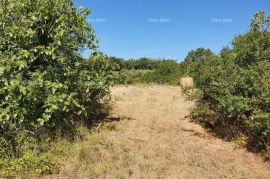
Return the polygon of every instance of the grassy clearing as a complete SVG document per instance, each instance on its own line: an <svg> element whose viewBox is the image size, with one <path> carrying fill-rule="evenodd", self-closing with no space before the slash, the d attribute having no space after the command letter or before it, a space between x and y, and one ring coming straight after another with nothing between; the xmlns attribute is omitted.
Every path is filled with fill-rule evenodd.
<svg viewBox="0 0 270 179"><path fill-rule="evenodd" d="M52 145L49 151L41 156L35 157L35 161L44 158L43 156L53 156L53 160L49 161L56 161L56 168L49 173L42 173L50 175L41 176L40 173L28 173L23 171L30 171L25 164L23 170L12 171L13 173L18 172L16 176L22 176L44 178L145 178L268 178L270 175L270 164L263 161L260 156L248 152L234 143L218 139L207 132L199 125L190 122L187 116L190 114L190 110L195 105L191 102L187 102L181 94L179 87L171 86L140 86L116 87L112 89L113 97L115 105L110 115L105 122L90 130L83 128L78 129L80 134L78 138L72 142L64 140L61 140Z"/></svg>
<svg viewBox="0 0 270 179"><path fill-rule="evenodd" d="M44 178L55 178L59 177L76 178L267 178L270 174L270 165L262 160L260 156L248 152L234 143L225 141L218 139L211 135L200 126L189 121L187 117L194 103L185 101L178 87L168 86L129 86L127 87L116 87L112 89L113 94L115 101L115 106L108 121L97 128L89 132L82 129L82 133L84 133L84 140L80 140L71 145L71 150L62 159L60 172L54 175L50 175ZM62 144L60 148L66 146Z"/></svg>

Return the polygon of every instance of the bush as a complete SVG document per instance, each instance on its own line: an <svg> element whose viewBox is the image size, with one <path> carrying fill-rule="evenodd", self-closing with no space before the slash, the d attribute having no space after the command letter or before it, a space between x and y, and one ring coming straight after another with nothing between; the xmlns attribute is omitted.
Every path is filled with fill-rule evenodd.
<svg viewBox="0 0 270 179"><path fill-rule="evenodd" d="M173 61L163 61L158 68L158 69L149 72L144 75L142 81L148 83L167 84L174 85L178 85L182 76L184 75L183 71L181 70L181 66L175 62Z"/></svg>
<svg viewBox="0 0 270 179"><path fill-rule="evenodd" d="M262 61L269 60L270 56L270 51L269 47L270 45L270 32L268 31L270 22L270 17L266 17L264 12L258 12L253 16L251 27L249 32L243 35L240 35L233 40L233 44L234 48L233 50L235 53L235 58L237 63L242 66L247 66L257 62Z"/></svg>
<svg viewBox="0 0 270 179"><path fill-rule="evenodd" d="M13 159L0 159L0 177L10 178L14 178L18 176L26 177L43 175L57 173L60 169L57 163L57 159L51 154L50 153L42 154L41 156L36 152L27 152L23 154L21 158Z"/></svg>
<svg viewBox="0 0 270 179"><path fill-rule="evenodd" d="M121 74L119 79L118 77L118 84L122 84L129 85L134 84L143 83L143 79L144 75L151 71L152 70L124 70L119 74Z"/></svg>
<svg viewBox="0 0 270 179"><path fill-rule="evenodd" d="M0 1L1 5L0 14L0 66L0 138L1 152L11 156L18 156L23 153L21 145L30 138L34 140L39 140L48 134L52 137L59 133L69 134L71 137L74 126L77 122L85 122L89 125L103 107L105 100L109 93L109 88L114 82L116 75L113 70L117 67L105 57L96 52L96 42L92 27L86 22L90 11L82 8L78 9L73 5L73 1L68 0L35 0L31 1L17 0L7 0L5 1ZM80 57L80 51L85 47L89 48L93 53L92 57L86 60Z"/></svg>
<svg viewBox="0 0 270 179"><path fill-rule="evenodd" d="M251 31L245 34L235 38L232 50L223 51L221 58L215 57L197 61L190 63L186 63L191 66L190 75L194 77L197 86L202 92L202 96L199 102L199 106L193 113L193 117L198 120L208 124L223 135L234 137L244 134L248 137L248 145L253 149L265 151L270 142L270 60L269 46L270 42L269 33L265 28L265 24L257 24L259 29L254 28L255 22L267 22L264 17L264 13L260 12L254 16Z"/></svg>
<svg viewBox="0 0 270 179"><path fill-rule="evenodd" d="M208 110L202 110L205 112L204 117L209 121L218 128L226 127L228 129L232 129L231 133L237 134L244 133L250 136L250 141L252 145L263 149L269 142L270 133L269 132L270 127L269 122L269 104L270 94L269 89L270 83L269 79L270 71L270 62L257 63L249 67L244 69L240 67L232 61L228 60L210 60L200 64L196 75L194 74L197 86L203 91L203 96L200 103L207 106ZM208 114L210 110L212 115L211 119ZM209 67L216 67L210 70Z"/></svg>

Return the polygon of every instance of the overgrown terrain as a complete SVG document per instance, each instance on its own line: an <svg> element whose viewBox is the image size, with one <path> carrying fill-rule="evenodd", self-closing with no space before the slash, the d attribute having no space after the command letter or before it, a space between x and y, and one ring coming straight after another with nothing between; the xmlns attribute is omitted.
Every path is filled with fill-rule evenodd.
<svg viewBox="0 0 270 179"><path fill-rule="evenodd" d="M108 57L98 50L98 45L94 30L87 20L90 14L90 9L75 7L73 0L0 0L0 178L58 177L79 178L91 177L100 178L156 178L161 177L186 178L266 178L270 176L269 163L261 161L270 158L270 20L263 11L256 13L252 19L249 32L234 37L231 47L224 47L219 54L215 54L209 49L200 48L191 51L181 64L173 60L143 58L136 60L126 60L115 57ZM195 83L194 89L182 91L194 102L185 101L179 85L181 77L191 76ZM86 59L80 55L86 50L90 51L90 57ZM110 88L115 84L128 84L133 86ZM205 128L199 127L198 122ZM113 92L113 101L110 97ZM138 84L147 86L134 86Z"/></svg>
<svg viewBox="0 0 270 179"><path fill-rule="evenodd" d="M191 52L184 63L186 64L190 74L195 79L197 88L199 87L201 96L198 103L198 107L194 111L193 116L195 120L202 122L211 128L219 134L227 139L237 139L242 140L243 145L253 151L264 151L265 157L269 159L270 131L270 92L270 64L269 60L270 54L270 33L268 28L270 23L270 18L265 16L264 12L259 12L253 17L249 32L245 34L237 36L233 41L232 48L224 48L218 57L206 51L202 53L201 49Z"/></svg>
<svg viewBox="0 0 270 179"><path fill-rule="evenodd" d="M162 60L158 59L143 58L135 60L133 59L129 60L125 60L121 58L114 57L110 57L110 60L117 64L120 68L119 69L122 73L121 78L118 79L118 83L121 84L138 84L142 83L147 84L160 84L179 85L180 78L184 76L185 72L185 69L184 69L182 64L176 62L175 60L165 59Z"/></svg>
<svg viewBox="0 0 270 179"><path fill-rule="evenodd" d="M79 9L73 5L73 1L65 0L35 0L31 1L19 0L0 0L0 7L0 155L0 168L5 170L0 172L0 176L5 175L12 177L16 170L29 164L30 168L22 169L29 172L33 170L39 174L47 174L52 172L51 166L54 166L53 156L41 155L49 150L48 144L61 137L72 139L76 137L77 125L90 126L100 113L106 112L106 104L109 97L109 89L117 75L114 71L118 67L98 52L94 31L87 21L90 11L83 8ZM92 50L92 56L88 59L83 59L80 55L81 51L86 48Z"/></svg>
<svg viewBox="0 0 270 179"><path fill-rule="evenodd" d="M46 177L48 178L59 177L74 178L192 178L260 178L265 179L269 178L270 172L270 164L264 162L260 156L248 152L238 144L218 139L210 134L199 125L192 123L187 117L195 103L186 101L179 88L174 86L141 86L119 86L112 89L113 98L115 102L115 106L110 115L105 122L100 125L89 133L84 133L84 140L71 145L71 149L62 162L62 170L56 175ZM60 143L57 148L65 150L66 144Z"/></svg>
<svg viewBox="0 0 270 179"><path fill-rule="evenodd" d="M193 112L193 119L200 122L211 129L224 138L230 140L238 140L250 150L254 152L263 152L266 159L270 159L270 115L269 111L270 87L270 34L269 30L270 22L270 18L266 16L264 12L258 12L253 16L249 31L244 34L236 36L232 41L231 47L224 47L219 54L215 54L209 49L199 48L190 52L181 64L174 61L161 61L144 58L136 61L132 60L125 61L117 58L111 58L111 60L119 64L122 69L137 70L136 73L127 73L127 79L132 78L138 83L154 84L168 84L175 85L179 84L181 77L188 76L192 76L196 84L196 90L192 91L193 98L197 99L197 107ZM150 70L149 72L139 73L141 69L146 69Z"/></svg>

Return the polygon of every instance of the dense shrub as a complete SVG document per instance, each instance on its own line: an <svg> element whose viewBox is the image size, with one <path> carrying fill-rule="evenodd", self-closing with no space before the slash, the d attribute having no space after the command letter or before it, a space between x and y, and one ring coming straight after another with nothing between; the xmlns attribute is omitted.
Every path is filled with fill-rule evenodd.
<svg viewBox="0 0 270 179"><path fill-rule="evenodd" d="M270 93L269 89L270 83L270 63L268 62L257 63L247 69L241 68L232 61L217 60L209 61L204 64L200 64L198 70L198 74L195 78L198 86L203 92L202 104L207 105L209 109L204 112L214 111L215 117L210 119L212 124L221 127L232 128L236 134L242 132L250 136L251 142L260 147L264 147L270 142L269 139L270 134L269 131L269 105ZM215 67L215 68L207 70L209 66Z"/></svg>
<svg viewBox="0 0 270 179"><path fill-rule="evenodd" d="M174 61L163 61L157 69L149 72L144 75L142 81L148 83L167 84L175 85L179 84L180 80L183 75L184 74L182 69L181 66Z"/></svg>
<svg viewBox="0 0 270 179"><path fill-rule="evenodd" d="M73 5L73 1L69 0L34 0L30 1L18 0L6 0L1 2L0 15L0 132L0 136L1 154L10 155L18 155L22 153L22 149L21 144L29 140L36 140L45 136L50 133L55 136L57 132L65 132L72 135L72 129L75 123L82 121L90 123L97 113L102 108L105 98L109 92L109 88L113 83L115 76L113 72L115 66L102 55L97 55L95 38L92 27L86 22L90 11L82 8L78 9ZM86 60L80 57L80 52L86 47L92 49L93 55L91 58Z"/></svg>
<svg viewBox="0 0 270 179"><path fill-rule="evenodd" d="M115 63L119 65L119 69L121 72L121 76L119 79L118 83L121 84L147 83L151 83L166 84L176 85L180 83L180 79L187 71L188 65L178 64L176 61L172 60L161 60L145 58L141 58L136 60L125 60L121 58L114 57L110 57L110 60Z"/></svg>
<svg viewBox="0 0 270 179"><path fill-rule="evenodd" d="M122 81L119 81L121 85L122 84L127 84L125 85L136 84L145 83L144 79L143 81L145 75L152 71L153 70L123 70L121 74L122 74L123 78L122 77Z"/></svg>
<svg viewBox="0 0 270 179"><path fill-rule="evenodd" d="M246 66L250 65L259 61L262 61L269 60L270 56L270 32L265 31L263 32L254 32L252 31L248 33L247 34L238 36L233 42L234 47L234 51L236 55L235 58L238 64L242 66Z"/></svg>
<svg viewBox="0 0 270 179"><path fill-rule="evenodd" d="M209 124L220 133L224 135L236 137L240 134L245 134L248 138L248 143L252 148L265 150L270 143L270 56L269 52L270 42L269 33L263 24L255 26L256 22L266 22L264 13L260 12L254 16L251 31L246 34L236 37L233 43L233 48L222 51L221 59L216 57L198 61L191 63L193 69L189 73L195 78L197 87L201 90L203 94L198 107L193 114L195 118ZM257 29L255 27L261 27Z"/></svg>

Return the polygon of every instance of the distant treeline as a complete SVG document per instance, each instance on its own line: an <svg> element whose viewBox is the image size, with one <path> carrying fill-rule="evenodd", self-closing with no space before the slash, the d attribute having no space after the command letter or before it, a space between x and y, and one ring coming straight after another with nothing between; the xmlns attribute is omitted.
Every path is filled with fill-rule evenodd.
<svg viewBox="0 0 270 179"><path fill-rule="evenodd" d="M123 75L123 78L120 78L119 83L133 84L136 83L145 83L150 84L150 83L175 85L179 84L180 78L185 74L186 70L183 67L185 66L181 63L177 63L177 61L169 59L157 59L145 58L125 60L123 58L111 57L109 59L119 65L120 68L119 68Z"/></svg>
<svg viewBox="0 0 270 179"><path fill-rule="evenodd" d="M180 65L177 62L177 61L169 59L159 59L145 58L147 57L136 59L125 59L117 57L109 57L110 60L118 64L121 70L154 70L159 68L162 64L166 63L170 63L175 65L176 66Z"/></svg>
<svg viewBox="0 0 270 179"><path fill-rule="evenodd" d="M125 60L113 57L111 59L119 64L120 68L125 71L130 82L167 84L173 85L177 85L182 77L187 75L193 77L196 85L196 89L192 93L197 101L197 105L192 114L193 119L200 122L214 130L218 135L227 139L231 139L253 151L259 151L263 153L266 159L270 159L270 34L269 30L270 24L270 17L266 17L264 12L258 12L253 16L250 29L247 33L236 36L232 41L231 47L224 47L219 54L214 54L210 49L200 48L190 51L186 58L181 63L171 60L155 60L146 58L142 58L138 60Z"/></svg>

